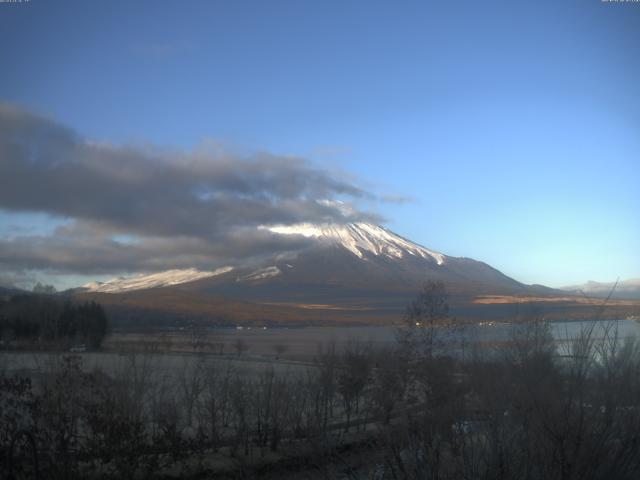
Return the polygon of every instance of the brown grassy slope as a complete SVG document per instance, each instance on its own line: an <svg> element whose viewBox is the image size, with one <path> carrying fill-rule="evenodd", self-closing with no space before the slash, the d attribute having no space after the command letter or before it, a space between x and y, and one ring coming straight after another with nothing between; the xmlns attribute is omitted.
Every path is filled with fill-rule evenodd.
<svg viewBox="0 0 640 480"><path fill-rule="evenodd" d="M331 303L304 303L293 297L290 302L244 301L210 293L174 288L158 288L117 294L99 293L82 293L75 296L80 300L94 300L103 304L116 325L173 325L198 320L220 325L241 324L347 324L362 323L391 325L402 321L405 305L411 300L410 296L390 296L340 298ZM450 299L452 315L461 321L472 321L488 320L511 321L533 310L551 320L593 318L624 318L640 314L640 300L609 300L605 306L603 300L567 295L500 295L460 296L452 295Z"/></svg>
<svg viewBox="0 0 640 480"><path fill-rule="evenodd" d="M292 303L256 303L236 300L218 295L168 288L159 288L118 294L100 293L76 293L76 298L82 301L93 300L103 305L111 315L116 315L118 323L128 318L135 324L137 319L152 320L162 320L157 323L172 323L176 320L200 319L220 324L239 323L318 323L327 322L331 323L372 322L376 323L396 319L394 315L390 316L371 308L333 305L311 305Z"/></svg>

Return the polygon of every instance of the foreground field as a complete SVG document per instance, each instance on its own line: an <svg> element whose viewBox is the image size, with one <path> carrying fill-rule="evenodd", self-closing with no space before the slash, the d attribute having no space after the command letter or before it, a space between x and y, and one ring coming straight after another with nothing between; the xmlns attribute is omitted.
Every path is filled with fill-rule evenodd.
<svg viewBox="0 0 640 480"><path fill-rule="evenodd" d="M304 478L313 479L532 478L602 478L635 479L640 472L640 457L635 446L640 425L640 344L633 339L640 326L633 321L547 323L536 321L514 325L479 324L464 332L440 328L375 329L297 329L151 332L112 334L105 343L105 351L80 353L11 351L0 353L0 466L3 476L11 468L30 478L35 467L51 479L88 478Z"/></svg>

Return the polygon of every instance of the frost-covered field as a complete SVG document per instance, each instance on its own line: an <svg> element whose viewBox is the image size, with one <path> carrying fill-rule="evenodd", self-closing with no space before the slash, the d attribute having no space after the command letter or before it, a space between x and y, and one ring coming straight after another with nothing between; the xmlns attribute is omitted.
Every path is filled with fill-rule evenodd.
<svg viewBox="0 0 640 480"><path fill-rule="evenodd" d="M348 327L255 328L218 328L200 332L198 338L194 338L188 331L171 331L160 333L118 333L110 335L106 340L105 349L115 351L147 348L178 352L193 352L194 343L200 343L203 351L227 354L236 353L240 343L243 354L264 357L273 359L277 356L291 359L307 361L316 356L319 350L333 344L339 350L353 342L369 344L373 347L393 346L398 340L398 326L352 326ZM640 322L629 320L618 320L614 321L574 321L550 323L551 331L556 341L561 342L577 337L583 329L593 327L595 336L599 338L615 330L620 337L640 336ZM456 340L463 340L467 343L492 343L507 342L514 336L514 324L494 322L481 323L457 328L452 338Z"/></svg>
<svg viewBox="0 0 640 480"><path fill-rule="evenodd" d="M293 375L302 374L309 368L308 364L285 360L278 360L246 355L241 357L230 355L219 356L208 354L176 353L157 354L140 352L120 353L92 352L80 353L58 352L0 352L0 372L15 373L38 376L44 375L57 368L64 359L75 358L80 360L83 370L90 372L99 370L111 376L116 376L125 372L136 371L165 378L178 377L198 363L206 364L207 368L211 368L221 371L229 369L246 377L257 375L272 368L279 375Z"/></svg>
<svg viewBox="0 0 640 480"><path fill-rule="evenodd" d="M196 336L189 332L178 331L147 333L115 333L108 336L102 352L74 353L81 358L84 368L88 370L100 369L106 372L116 373L133 365L142 368L151 368L169 375L183 371L187 364L204 359L208 363L219 368L230 368L248 374L261 372L266 368L273 368L279 373L301 373L318 354L332 347L341 352L348 344L357 342L369 345L375 349L392 346L397 342L397 328L375 326L347 327L262 328L244 328L239 330L230 328L211 329ZM615 333L620 337L640 336L640 322L629 320L593 322L556 322L551 324L551 330L562 354L562 345L592 325L595 339ZM0 370L44 372L63 357L72 354L63 352L0 351ZM493 345L509 341L513 334L513 325L488 322L480 325L468 326L454 334L453 340L464 339L466 344Z"/></svg>

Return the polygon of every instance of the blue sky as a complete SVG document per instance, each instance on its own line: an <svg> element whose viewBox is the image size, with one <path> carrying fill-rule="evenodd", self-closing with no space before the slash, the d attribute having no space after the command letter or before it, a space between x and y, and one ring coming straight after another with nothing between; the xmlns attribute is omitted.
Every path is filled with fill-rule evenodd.
<svg viewBox="0 0 640 480"><path fill-rule="evenodd" d="M361 206L381 212L389 228L424 245L451 255L477 258L524 282L560 286L590 280L607 281L640 277L640 90L640 4L581 1L336 2L284 1L89 2L32 0L22 4L0 4L0 100L47 117L94 143L195 151L205 142L219 142L229 149L307 158L320 168L347 172L369 191L389 197L407 197L407 202L377 202ZM5 209L0 212L0 236L46 235L67 218Z"/></svg>

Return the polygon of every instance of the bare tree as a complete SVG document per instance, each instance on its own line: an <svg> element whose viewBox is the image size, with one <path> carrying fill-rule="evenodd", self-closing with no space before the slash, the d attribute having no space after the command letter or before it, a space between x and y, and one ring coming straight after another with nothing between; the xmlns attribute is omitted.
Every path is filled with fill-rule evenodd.
<svg viewBox="0 0 640 480"><path fill-rule="evenodd" d="M206 368L203 359L192 359L187 357L183 359L183 364L179 379L182 392L182 398L186 413L186 423L189 428L193 425L193 413L199 398L205 388L205 373Z"/></svg>
<svg viewBox="0 0 640 480"><path fill-rule="evenodd" d="M338 376L338 391L342 397L346 420L345 431L349 430L353 414L358 415L362 396L367 385L369 385L373 363L370 346L366 346L356 342L349 342L342 357L342 367Z"/></svg>
<svg viewBox="0 0 640 480"><path fill-rule="evenodd" d="M400 343L405 353L414 359L423 357L432 358L444 345L445 340L452 335L455 322L449 315L448 295L444 282L429 280L424 283L420 292L417 296L407 307L405 314L405 325L398 333Z"/></svg>
<svg viewBox="0 0 640 480"><path fill-rule="evenodd" d="M199 397L198 408L198 426L200 435L209 441L210 446L216 451L219 445L223 430L225 426L225 417L227 413L229 389L229 381L230 371L221 371L215 362L209 362L203 374L203 388L202 393Z"/></svg>
<svg viewBox="0 0 640 480"><path fill-rule="evenodd" d="M276 360L280 358L288 349L288 345L282 344L277 344L273 347L276 354Z"/></svg>
<svg viewBox="0 0 640 480"><path fill-rule="evenodd" d="M335 341L325 346L320 346L315 361L317 371L317 375L316 379L319 389L317 393L317 401L321 432L323 436L327 433L328 422L333 415L333 411L336 391L337 387L337 377L338 359Z"/></svg>
<svg viewBox="0 0 640 480"><path fill-rule="evenodd" d="M248 346L247 342L242 338L238 338L234 343L234 347L238 356L242 355L243 353L247 351L249 347Z"/></svg>
<svg viewBox="0 0 640 480"><path fill-rule="evenodd" d="M232 455L238 454L238 449L242 447L245 456L249 455L250 415L250 385L241 376L235 375L231 381L229 394L230 398L231 414L231 425L233 429L233 442L231 448Z"/></svg>
<svg viewBox="0 0 640 480"><path fill-rule="evenodd" d="M370 393L371 406L374 413L381 417L384 424L389 424L393 413L399 402L403 399L406 389L405 375L406 375L407 366L403 358L390 349L386 349L378 351L378 360L373 371L373 382Z"/></svg>
<svg viewBox="0 0 640 480"><path fill-rule="evenodd" d="M222 355L224 354L225 346L226 344L222 341L212 342L211 346L213 353L217 355Z"/></svg>

